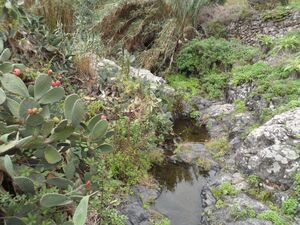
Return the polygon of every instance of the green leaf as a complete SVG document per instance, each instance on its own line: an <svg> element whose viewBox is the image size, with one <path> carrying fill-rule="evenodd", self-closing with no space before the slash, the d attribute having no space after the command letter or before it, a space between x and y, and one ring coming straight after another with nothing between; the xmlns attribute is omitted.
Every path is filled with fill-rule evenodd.
<svg viewBox="0 0 300 225"><path fill-rule="evenodd" d="M19 118L20 118L19 115L20 104L16 101L14 99L8 98L7 99L7 105L10 111L14 117Z"/></svg>
<svg viewBox="0 0 300 225"><path fill-rule="evenodd" d="M13 164L9 155L5 155L4 160L4 166L7 173L12 177L14 177L15 172L13 166Z"/></svg>
<svg viewBox="0 0 300 225"><path fill-rule="evenodd" d="M71 221L67 221L69 222L66 222L62 225L73 225L75 224Z"/></svg>
<svg viewBox="0 0 300 225"><path fill-rule="evenodd" d="M10 59L11 55L11 51L7 48L5 49L4 50L0 56L0 61L5 62L3 61L8 61Z"/></svg>
<svg viewBox="0 0 300 225"><path fill-rule="evenodd" d="M18 77L11 74L4 74L2 75L4 76L0 77L1 81L2 84L5 89L10 92L14 94L16 94L25 97L29 97L29 94L26 86L22 80Z"/></svg>
<svg viewBox="0 0 300 225"><path fill-rule="evenodd" d="M64 89L61 87L56 87L58 88L54 88L50 89L46 94L45 93L39 101L40 104L52 104L59 101L64 98L65 93Z"/></svg>
<svg viewBox="0 0 300 225"><path fill-rule="evenodd" d="M0 54L3 50L4 48L4 42L0 37Z"/></svg>
<svg viewBox="0 0 300 225"><path fill-rule="evenodd" d="M41 197L40 202L41 206L49 208L52 207L66 205L72 203L72 200L68 197L64 195L55 193L47 193L49 194L45 194Z"/></svg>
<svg viewBox="0 0 300 225"><path fill-rule="evenodd" d="M49 164L55 164L57 163L61 160L61 156L59 152L52 146L48 145L45 150L44 153L45 158Z"/></svg>
<svg viewBox="0 0 300 225"><path fill-rule="evenodd" d="M106 152L104 153L108 152L111 152L113 149L111 145L107 144L102 144L104 145L99 146L99 150L100 148L101 152Z"/></svg>
<svg viewBox="0 0 300 225"><path fill-rule="evenodd" d="M89 196L84 196L77 207L73 216L73 221L74 225L85 225L85 224L87 217L88 204L89 200Z"/></svg>
<svg viewBox="0 0 300 225"><path fill-rule="evenodd" d="M74 127L68 126L69 127L65 127L65 128L60 130L56 129L55 129L53 134L48 138L52 141L64 140L71 136L75 129Z"/></svg>
<svg viewBox="0 0 300 225"><path fill-rule="evenodd" d="M82 101L84 100L78 99L75 103L73 107L72 114L72 125L75 127L77 127L84 118L85 116L85 103Z"/></svg>
<svg viewBox="0 0 300 225"><path fill-rule="evenodd" d="M14 179L14 183L25 193L33 193L35 192L34 188L34 184L32 180L26 177L21 176L19 177L15 177Z"/></svg>
<svg viewBox="0 0 300 225"><path fill-rule="evenodd" d="M16 147L18 143L18 141L16 140L14 141L12 141L6 144L4 144L0 145L0 155L7 152L8 151Z"/></svg>
<svg viewBox="0 0 300 225"><path fill-rule="evenodd" d="M34 99L30 98L28 98L24 99L20 104L19 111L19 118L25 119L28 116L27 111L29 109L36 108L40 108L40 106Z"/></svg>
<svg viewBox="0 0 300 225"><path fill-rule="evenodd" d="M55 124L54 121L45 121L42 126L41 130L41 134L45 137L47 137L49 134L50 136L50 134L53 129Z"/></svg>
<svg viewBox="0 0 300 225"><path fill-rule="evenodd" d="M6 95L2 88L0 88L0 105L2 105L6 100Z"/></svg>
<svg viewBox="0 0 300 225"><path fill-rule="evenodd" d="M107 130L108 126L108 122L104 120L102 120L98 122L94 127L92 131L89 136L90 140L94 141L103 137L105 134Z"/></svg>
<svg viewBox="0 0 300 225"><path fill-rule="evenodd" d="M74 186L72 181L69 180L64 178L55 177L55 178L48 179L46 182L51 185L55 186L59 188L67 189L70 185L72 187Z"/></svg>
<svg viewBox="0 0 300 225"><path fill-rule="evenodd" d="M40 99L43 95L47 93L51 87L51 84L52 80L50 76L46 75L39 75L36 80L35 82L34 89L34 97L36 100Z"/></svg>
<svg viewBox="0 0 300 225"><path fill-rule="evenodd" d="M0 65L0 72L4 73L2 74L9 73L13 70L13 64L9 63L10 62L6 62L1 64Z"/></svg>
<svg viewBox="0 0 300 225"><path fill-rule="evenodd" d="M15 217L8 217L10 218L5 218L5 225L25 225L27 224L20 219L21 218Z"/></svg>
<svg viewBox="0 0 300 225"><path fill-rule="evenodd" d="M90 119L87 126L89 131L92 131L97 122L99 122L101 120L101 116L99 115L94 116L92 119Z"/></svg>
<svg viewBox="0 0 300 225"><path fill-rule="evenodd" d="M69 95L66 99L64 105L64 111L65 117L70 123L72 120L72 113L75 102L79 99L79 96L75 94L71 94L73 95Z"/></svg>
<svg viewBox="0 0 300 225"><path fill-rule="evenodd" d="M64 169L65 176L69 179L73 179L75 172L76 169L74 164L73 161L68 162L66 165L65 165L63 169Z"/></svg>
<svg viewBox="0 0 300 225"><path fill-rule="evenodd" d="M43 124L44 120L44 118L39 114L33 114L29 116L26 120L26 124L32 127L36 127L42 124Z"/></svg>

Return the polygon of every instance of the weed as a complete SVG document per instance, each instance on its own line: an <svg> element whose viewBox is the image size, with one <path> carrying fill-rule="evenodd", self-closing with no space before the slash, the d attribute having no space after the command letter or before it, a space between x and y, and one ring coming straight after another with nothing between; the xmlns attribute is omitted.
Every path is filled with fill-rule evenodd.
<svg viewBox="0 0 300 225"><path fill-rule="evenodd" d="M246 102L240 99L236 99L238 100L235 100L233 104L234 104L235 112L238 113L242 113L246 111L247 109L245 103Z"/></svg>
<svg viewBox="0 0 300 225"><path fill-rule="evenodd" d="M285 200L282 203L282 209L284 213L284 214L288 215L292 215L292 216L296 214L298 207L299 204L297 200L293 198L289 198Z"/></svg>
<svg viewBox="0 0 300 225"><path fill-rule="evenodd" d="M240 192L232 186L231 183L227 182L223 182L220 186L217 187L212 189L212 193L217 200L221 200L222 198L222 196L227 196L225 195L231 196L235 195Z"/></svg>
<svg viewBox="0 0 300 225"><path fill-rule="evenodd" d="M242 206L234 205L230 210L230 215L236 220L246 220L248 218L254 218L256 217L256 213L254 209L250 208L250 206L240 207Z"/></svg>
<svg viewBox="0 0 300 225"><path fill-rule="evenodd" d="M247 182L251 185L250 186L254 188L258 188L259 186L259 178L255 175L251 175L247 178Z"/></svg>
<svg viewBox="0 0 300 225"><path fill-rule="evenodd" d="M211 139L209 142L205 143L205 147L207 151L210 151L215 159L221 158L222 157L227 153L229 149L229 145L228 140L226 137L219 137L221 138Z"/></svg>
<svg viewBox="0 0 300 225"><path fill-rule="evenodd" d="M273 223L275 224L273 225L285 225L289 224L285 221L284 220L277 212L272 210L268 210L268 211L263 212L259 214L258 213L258 218L261 219L267 220L272 222Z"/></svg>

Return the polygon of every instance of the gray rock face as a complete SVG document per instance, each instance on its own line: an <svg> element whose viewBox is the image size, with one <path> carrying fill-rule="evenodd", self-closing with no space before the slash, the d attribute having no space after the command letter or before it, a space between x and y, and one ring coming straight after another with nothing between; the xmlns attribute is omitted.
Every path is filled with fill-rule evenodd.
<svg viewBox="0 0 300 225"><path fill-rule="evenodd" d="M206 126L208 130L211 137L218 137L224 135L228 133L229 124L230 124L234 115L234 106L230 104L225 104L219 103L221 104L214 104L209 107L203 111L203 115L200 122L206 120ZM205 119L208 118L207 120Z"/></svg>
<svg viewBox="0 0 300 225"><path fill-rule="evenodd" d="M272 223L264 220L248 218L243 220L244 219L238 219L234 216L234 212L237 206L239 210L248 209L252 209L258 213L268 210L268 207L258 201L251 198L245 194L242 193L236 196L226 196L223 200L227 207L217 207L213 206L205 209L205 214L208 215L207 220L207 224L214 225L221 225L219 224L226 225L230 224L233 225L246 225L250 224L255 225L271 225Z"/></svg>
<svg viewBox="0 0 300 225"><path fill-rule="evenodd" d="M258 15L257 13L250 18L246 21L242 19L232 22L227 28L229 37L233 37L241 39L245 43L253 45L259 45L258 34L270 35L276 37L280 37L292 30L300 28L300 12L290 12L284 17L279 20L264 20L264 14ZM259 1L265 3L266 0L250 0L255 2Z"/></svg>
<svg viewBox="0 0 300 225"><path fill-rule="evenodd" d="M143 208L143 203L146 202L152 202L157 198L159 194L159 190L155 189L150 189L146 187L138 185L133 188L134 194L129 196L126 202L124 202L120 208L120 212L128 217L128 221L127 221L126 225L152 225L151 218L151 211Z"/></svg>
<svg viewBox="0 0 300 225"><path fill-rule="evenodd" d="M176 157L177 161L183 162L189 164L196 164L199 168L201 170L207 172L211 170L217 170L219 166L218 167L218 163L214 161L208 152L206 152L204 145L199 143L187 142L188 143L183 143L179 145L176 151Z"/></svg>
<svg viewBox="0 0 300 225"><path fill-rule="evenodd" d="M282 186L283 187L287 187L291 186L293 181L292 177L293 173L300 170L300 160L299 149L300 141L299 137L300 131L300 108L297 108L276 116L262 126L254 130L250 133L237 153L236 158L236 163L243 171L250 173L254 173L264 180L267 180Z"/></svg>
<svg viewBox="0 0 300 225"><path fill-rule="evenodd" d="M193 164L192 163L203 155L205 154L205 149L203 144L195 143L183 143L179 145L176 151L176 155L178 160L185 163L189 164Z"/></svg>
<svg viewBox="0 0 300 225"><path fill-rule="evenodd" d="M156 76L149 71L150 70L143 69L139 69L132 67L130 67L129 71L129 75L133 77L137 77L142 79L143 80L154 83L159 84L165 84L166 82L163 78ZM94 63L98 71L104 68L112 68L116 71L120 71L121 69L121 67L114 62L110 60L106 59L99 59L96 57L95 59L95 63Z"/></svg>

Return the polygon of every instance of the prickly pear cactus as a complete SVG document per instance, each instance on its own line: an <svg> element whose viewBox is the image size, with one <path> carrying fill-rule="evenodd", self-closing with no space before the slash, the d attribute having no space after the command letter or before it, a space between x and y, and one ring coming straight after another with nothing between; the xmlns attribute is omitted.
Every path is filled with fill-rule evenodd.
<svg viewBox="0 0 300 225"><path fill-rule="evenodd" d="M42 187L53 187L57 192L43 194L36 204L46 208L61 207L66 205L75 204L79 196L85 195L87 191L82 184L78 186L78 176L79 164L86 153L79 153L76 147L78 142L86 143L88 151L108 152L112 150L111 145L104 143L108 136L108 130L109 124L98 115L86 122L86 112L85 103L78 95L74 94L65 97L65 90L61 87L52 87L52 78L46 74L42 74L37 77L33 86L27 87L20 77L10 74L6 70L1 70L0 79L0 170L9 176L12 182L11 187L16 194L23 194L31 196L35 195L41 191ZM49 174L51 171L52 176L46 175L24 176L18 168L29 167L21 164L26 160L31 162L44 170L43 174ZM75 220L79 213L86 212L88 197L83 197L75 212L74 216ZM63 101L63 115L55 115L52 111L52 106ZM9 53L5 53L1 59L0 62L8 60ZM0 51L2 46L0 40ZM34 172L37 168L32 168ZM21 219L16 217L16 219L21 221Z"/></svg>

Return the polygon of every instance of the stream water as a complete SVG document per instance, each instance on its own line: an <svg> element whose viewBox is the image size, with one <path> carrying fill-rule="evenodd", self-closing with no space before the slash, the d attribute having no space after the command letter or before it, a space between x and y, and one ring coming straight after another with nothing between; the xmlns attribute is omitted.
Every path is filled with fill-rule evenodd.
<svg viewBox="0 0 300 225"><path fill-rule="evenodd" d="M184 164L176 164L166 161L162 165L154 167L152 171L153 175L160 184L162 188L161 194L154 204L155 209L169 218L171 222L171 225L197 225L201 224L202 205L201 192L206 183L206 180L203 174L201 174L196 166L191 166ZM206 129L197 127L189 120L180 119L174 122L174 132L180 137L182 142L202 143L209 139L209 137Z"/></svg>

